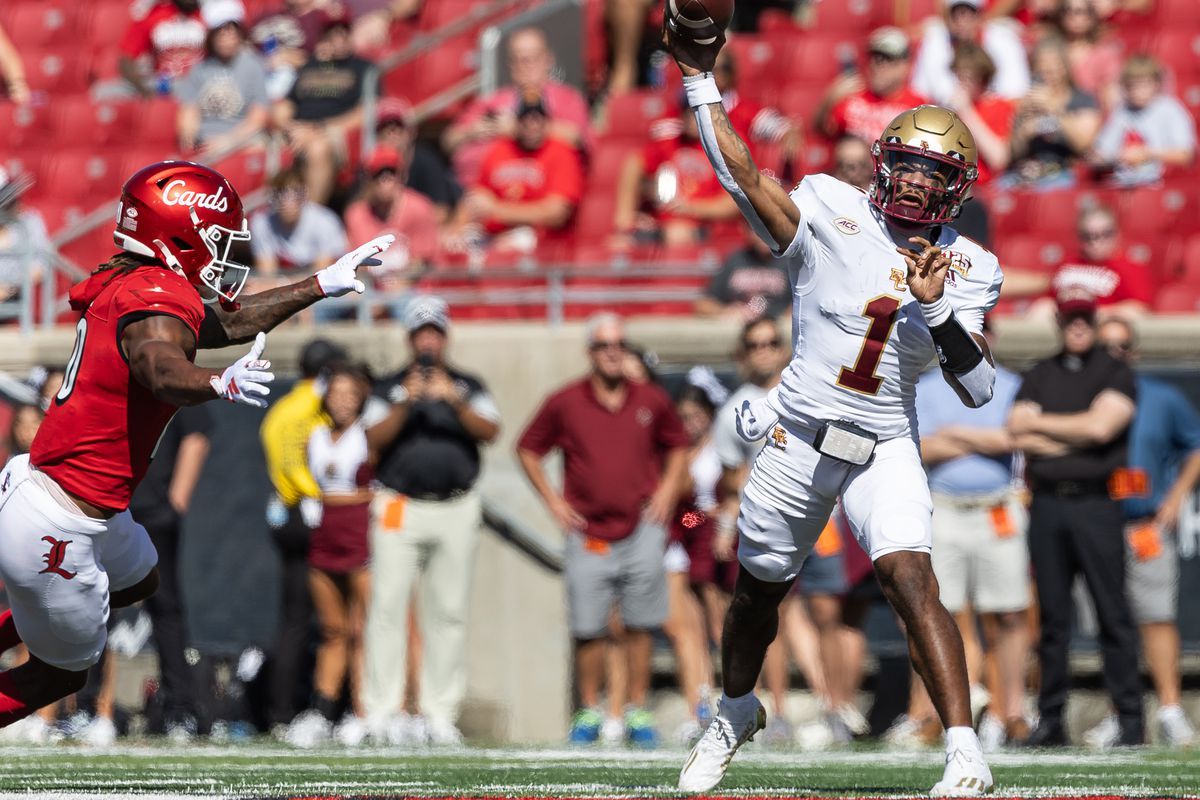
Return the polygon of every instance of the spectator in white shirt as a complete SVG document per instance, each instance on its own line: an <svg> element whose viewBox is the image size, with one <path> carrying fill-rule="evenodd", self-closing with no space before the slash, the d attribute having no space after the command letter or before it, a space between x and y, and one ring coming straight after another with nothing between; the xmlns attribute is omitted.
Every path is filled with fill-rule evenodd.
<svg viewBox="0 0 1200 800"><path fill-rule="evenodd" d="M1161 180L1167 167L1188 167L1194 160L1196 148L1195 124L1188 111L1178 99L1163 92L1163 69L1157 60L1147 55L1135 55L1126 61L1120 77L1122 99L1106 120L1095 142L1093 162L1103 170L1112 170L1112 183L1125 187L1154 183Z"/></svg>
<svg viewBox="0 0 1200 800"><path fill-rule="evenodd" d="M988 91L1001 97L1020 99L1030 88L1030 74L1026 52L1020 37L1020 29L1016 22L1008 18L985 19L983 12L984 0L949 0L945 20L931 19L925 28L912 77L912 89L942 105L950 101L958 84L951 65L954 48L959 42L973 42L982 46L994 63L996 71Z"/></svg>

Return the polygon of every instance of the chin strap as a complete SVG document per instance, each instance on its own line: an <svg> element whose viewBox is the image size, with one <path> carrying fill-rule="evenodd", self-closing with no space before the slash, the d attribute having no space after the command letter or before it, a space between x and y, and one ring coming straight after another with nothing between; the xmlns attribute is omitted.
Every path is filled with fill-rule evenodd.
<svg viewBox="0 0 1200 800"><path fill-rule="evenodd" d="M931 332L943 374L962 389L971 407L980 407L992 399L995 377L995 368L984 356L982 349L970 334L957 319L947 298L944 295L931 303L919 303L920 307Z"/></svg>

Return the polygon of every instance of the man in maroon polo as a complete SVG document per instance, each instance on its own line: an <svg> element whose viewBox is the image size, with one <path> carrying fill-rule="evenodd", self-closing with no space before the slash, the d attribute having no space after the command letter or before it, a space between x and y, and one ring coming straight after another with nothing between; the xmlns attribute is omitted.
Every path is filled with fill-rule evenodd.
<svg viewBox="0 0 1200 800"><path fill-rule="evenodd" d="M622 370L626 347L620 317L601 313L588 323L589 374L548 397L517 443L518 456L526 474L567 536L564 567L570 630L575 642L575 670L581 706L572 724L571 741L581 744L598 740L603 719L599 709L610 611L618 605L625 630L624 642L629 662L628 710L624 720L625 734L633 744L653 745L656 738L651 717L644 709L650 679L651 632L667 619L667 595L663 560L667 521L687 476L687 439L669 396L656 385L629 383ZM561 449L565 462L562 494L549 483L541 461L554 448Z"/></svg>

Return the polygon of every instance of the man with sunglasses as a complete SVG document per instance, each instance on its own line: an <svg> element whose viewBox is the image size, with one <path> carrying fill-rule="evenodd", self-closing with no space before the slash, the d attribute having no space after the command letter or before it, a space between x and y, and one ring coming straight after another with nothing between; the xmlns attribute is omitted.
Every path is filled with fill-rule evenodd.
<svg viewBox="0 0 1200 800"><path fill-rule="evenodd" d="M1077 220L1078 256L1063 263L1053 273L1050 283L1050 296L1055 297L1061 294L1074 291L1082 292L1094 297L1101 318L1139 316L1147 312L1153 299L1154 287L1147 268L1131 261L1122 254L1119 247L1120 237L1115 213L1108 206L1098 205L1081 211ZM1041 305L1051 307L1053 301L1044 301Z"/></svg>
<svg viewBox="0 0 1200 800"><path fill-rule="evenodd" d="M845 58L842 75L833 82L814 115L815 128L823 134L834 139L846 135L856 136L866 141L873 141L884 126L898 114L905 110L926 102L923 96L908 88L911 60L909 39L901 29L889 26L875 30L869 37L866 76L860 74L853 51Z"/></svg>
<svg viewBox="0 0 1200 800"><path fill-rule="evenodd" d="M753 692L767 648L778 630L778 609L837 503L873 564L883 592L904 622L915 667L922 676L947 733L944 777L931 789L935 796L977 796L991 791L994 783L972 724L963 644L952 617L941 604L930 558L932 502L916 439L915 385L924 366L937 357L944 377L964 404L975 408L991 400L995 371L982 330L983 317L997 302L1003 277L995 256L951 227L978 175L975 138L951 110L929 105L905 110L875 130L873 178L866 192L824 174L807 175L791 193L758 169L747 145L730 123L712 69L724 36L704 46L680 33L669 16L664 41L679 66L706 153L719 179L757 233L779 257L787 257L794 296L792 358L779 385L759 401L743 403L736 422L747 441L766 437L743 493L738 519L740 572L725 625L722 659L723 696L713 722L688 757L678 783L685 792L707 793L719 783L737 749L765 726L765 711Z"/></svg>
<svg viewBox="0 0 1200 800"><path fill-rule="evenodd" d="M624 327L619 317L607 313L594 316L587 326L590 373L546 398L520 438L516 448L523 470L566 536L564 573L570 630L575 643L575 674L580 705L572 723L569 740L580 745L596 743L605 722L599 709L611 610L618 607L624 627L623 644L628 654L628 710L623 726L632 745L653 746L657 737L645 708L651 672L652 632L665 622L668 606L663 554L666 546L666 525L687 479L689 441L668 395L654 383L634 383L626 379ZM565 472L561 493L550 483L541 461L553 448L562 451Z"/></svg>
<svg viewBox="0 0 1200 800"><path fill-rule="evenodd" d="M1187 747L1195 741L1195 732L1180 705L1181 690L1179 665L1180 637L1177 624L1179 581L1179 556L1176 535L1182 509L1200 480L1200 415L1182 392L1171 384L1138 372L1135 377L1138 402L1130 433L1128 469L1135 495L1122 502L1126 520L1126 591L1134 621L1140 629L1144 657L1160 704L1154 719L1159 729L1159 741L1174 747ZM1098 327L1099 342L1114 359L1133 365L1138 359L1134 330L1128 322L1114 317ZM1103 746L1111 745L1120 733L1117 716L1111 715L1085 735L1085 742Z"/></svg>

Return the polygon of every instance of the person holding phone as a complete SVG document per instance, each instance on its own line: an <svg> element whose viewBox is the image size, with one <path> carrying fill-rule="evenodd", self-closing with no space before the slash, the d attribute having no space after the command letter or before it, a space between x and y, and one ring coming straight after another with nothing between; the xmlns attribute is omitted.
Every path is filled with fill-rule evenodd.
<svg viewBox="0 0 1200 800"><path fill-rule="evenodd" d="M481 501L474 489L480 470L480 445L493 441L499 433L499 411L482 381L445 363L450 318L446 301L431 295L413 300L404 316L414 360L376 388L392 405L386 417L366 430L369 451L380 453L375 475L381 485L372 502L370 539L373 579L365 629L362 704L375 742L398 744L415 728L400 715L405 689L408 606L419 573L418 619L424 642L418 705L430 745L457 745L463 741L455 722L466 690L465 638L473 562L481 519Z"/></svg>

